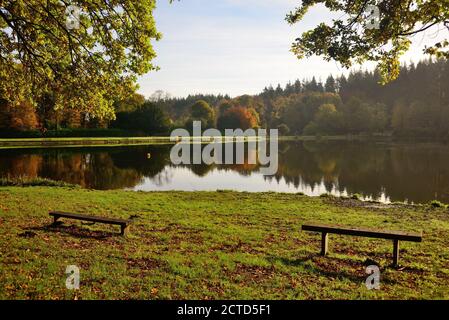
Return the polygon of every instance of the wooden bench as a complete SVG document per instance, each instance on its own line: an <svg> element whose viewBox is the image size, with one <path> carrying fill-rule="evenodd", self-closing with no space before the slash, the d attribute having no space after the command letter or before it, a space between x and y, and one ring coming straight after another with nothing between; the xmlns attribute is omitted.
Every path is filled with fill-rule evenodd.
<svg viewBox="0 0 449 320"><path fill-rule="evenodd" d="M335 234L357 236L386 239L393 240L393 266L399 266L399 241L422 242L422 233L413 233L398 231L380 231L361 228L353 228L316 224L306 224L302 226L302 230L306 231L319 232L322 234L321 249L321 255L326 255L328 251L328 234L330 233Z"/></svg>
<svg viewBox="0 0 449 320"><path fill-rule="evenodd" d="M86 221L94 222L113 225L120 225L121 229L121 235L126 236L129 232L131 221L129 220L109 218L103 217L99 217L87 215L72 213L60 212L52 211L48 214L54 218L54 224L61 218L67 218Z"/></svg>

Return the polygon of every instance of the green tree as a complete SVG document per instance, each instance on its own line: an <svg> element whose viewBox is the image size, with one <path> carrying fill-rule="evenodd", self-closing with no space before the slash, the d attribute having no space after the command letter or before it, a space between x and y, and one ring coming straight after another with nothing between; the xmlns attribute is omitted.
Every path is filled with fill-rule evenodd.
<svg viewBox="0 0 449 320"><path fill-rule="evenodd" d="M335 133L339 126L338 114L335 105L331 104L324 104L319 107L318 111L315 115L314 119L317 123L323 130L324 131L326 131L330 133Z"/></svg>
<svg viewBox="0 0 449 320"><path fill-rule="evenodd" d="M206 101L202 100L198 100L198 101L194 103L191 107L191 116L192 120L202 121L202 127L205 128L210 128L214 126L215 120L215 112Z"/></svg>
<svg viewBox="0 0 449 320"><path fill-rule="evenodd" d="M0 14L0 96L13 104L19 104L25 98L31 97L34 103L50 92L55 95L54 107L57 109L74 108L98 118L114 118L113 100L121 100L135 91L136 77L156 68L150 61L156 56L151 43L152 39L159 39L152 13L155 6L155 0L122 0L118 1L90 0L81 0L73 1L73 5L80 9L79 20L74 10L63 1L55 0L1 0Z"/></svg>
<svg viewBox="0 0 449 320"><path fill-rule="evenodd" d="M319 108L314 117L314 120L307 125L304 130L304 134L333 134L337 133L340 128L341 124L341 118L340 113L337 112L335 105L331 104L322 104Z"/></svg>
<svg viewBox="0 0 449 320"><path fill-rule="evenodd" d="M315 77L313 77L311 81L308 81L304 83L304 90L307 91L317 92L321 92L323 91L322 84L320 88L320 86L319 82L318 84Z"/></svg>
<svg viewBox="0 0 449 320"><path fill-rule="evenodd" d="M227 100L224 100L219 102L218 109L220 115L224 114L227 110L233 107L233 103L231 101Z"/></svg>
<svg viewBox="0 0 449 320"><path fill-rule="evenodd" d="M131 131L139 131L149 135L165 135L169 133L172 125L171 119L168 116L158 105L150 101L146 101L142 106L131 112L121 112L117 113L116 120L112 123L112 127L118 128Z"/></svg>
<svg viewBox="0 0 449 320"><path fill-rule="evenodd" d="M308 92L301 94L294 94L287 98L280 101L282 105L278 107L281 109L281 121L288 126L293 134L302 134L304 129L314 118L316 113L321 105L326 104L332 104L338 107L342 102L337 94L312 92Z"/></svg>
<svg viewBox="0 0 449 320"><path fill-rule="evenodd" d="M365 132L382 132L387 124L387 118L384 104L379 103L375 104L363 101L356 97L352 97L347 103L342 106L343 125L346 132L355 134Z"/></svg>
<svg viewBox="0 0 449 320"><path fill-rule="evenodd" d="M292 46L292 50L298 58L308 57L315 54L322 56L327 60L334 60L339 62L348 69L354 62L373 61L379 62L378 67L384 83L397 78L400 70L399 57L409 49L411 42L411 37L434 26L445 29L449 28L449 0L432 0L428 1L414 0L385 0L380 2L368 0L334 0L330 1L316 0L304 0L300 6L288 14L286 20L291 24L301 21L310 8L318 4L323 4L331 11L346 13L346 19L340 18L332 21L332 25L321 23L313 29L303 33ZM449 41L446 39L424 49L425 53L439 57L449 58ZM380 14L379 28L371 28L366 26L371 11L369 5L376 5Z"/></svg>
<svg viewBox="0 0 449 320"><path fill-rule="evenodd" d="M145 103L145 98L144 96L140 94L135 93L123 100L116 103L116 112L131 112L136 110L140 107Z"/></svg>
<svg viewBox="0 0 449 320"><path fill-rule="evenodd" d="M333 76L331 75L326 79L325 88L325 92L334 93L338 92L337 91L337 87L336 82Z"/></svg>

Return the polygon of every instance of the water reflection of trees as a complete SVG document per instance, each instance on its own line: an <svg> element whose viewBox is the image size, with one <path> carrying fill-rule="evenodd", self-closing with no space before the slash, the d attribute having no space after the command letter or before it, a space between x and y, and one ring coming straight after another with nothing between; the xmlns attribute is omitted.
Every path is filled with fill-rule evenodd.
<svg viewBox="0 0 449 320"><path fill-rule="evenodd" d="M267 179L284 180L298 188L303 185L313 188L324 183L326 190L330 192L335 188L341 192L345 190L349 193L359 193L367 197L378 198L384 193L393 200L402 200L406 199L417 202L423 202L433 199L449 200L449 169L447 165L447 161L449 154L449 147L440 145L391 144L387 145L371 142L329 142L325 143L310 142L306 143L297 143L286 152L281 154L278 173L273 177Z"/></svg>
<svg viewBox="0 0 449 320"><path fill-rule="evenodd" d="M121 169L115 166L109 153L96 150L55 149L43 150L35 149L23 151L19 150L2 150L0 153L0 176L15 177L21 176L36 177L42 177L57 180L61 180L88 188L102 189L114 189L132 187L139 183L142 179L142 176L132 169Z"/></svg>
<svg viewBox="0 0 449 320"><path fill-rule="evenodd" d="M155 175L152 179L155 185L160 186L164 186L170 184L174 176L174 173L166 168L164 168L163 171L160 172Z"/></svg>
<svg viewBox="0 0 449 320"><path fill-rule="evenodd" d="M222 155L221 162L224 164L214 164L208 165L203 163L201 164L181 165L180 167L188 168L191 171L196 175L200 177L204 177L209 173L214 170L227 171L233 171L238 173L243 176L248 176L259 169L259 164L252 164L250 159L257 159L257 150L252 149L248 149L248 145L245 143L233 143L233 157L232 162L235 164L225 164L225 144L220 145L222 149ZM237 145L244 148L244 152L243 163L237 163L236 151ZM193 154L193 148L191 148L191 155ZM202 149L203 150L205 146L203 144ZM193 158L191 157L191 162L193 162Z"/></svg>
<svg viewBox="0 0 449 320"><path fill-rule="evenodd" d="M447 164L449 153L449 146L433 145L394 144L384 145L371 142L293 142L279 144L279 167L277 175L265 178L269 180L283 181L300 191L304 187L313 189L324 185L327 191L337 190L361 194L368 197L379 198L383 192L394 201L407 199L418 202L424 202L434 198L449 202L449 168ZM144 178L149 178L158 186L168 185L172 180L174 172L170 159L170 146L142 146L137 147L102 148L28 149L29 150L10 149L0 150L0 176L18 176L43 177L78 184L84 187L99 189L112 189L131 188L141 183ZM244 163L236 165L190 165L180 166L201 177L208 175L213 170L236 172L245 176L253 174L261 168L257 165L248 163L248 156L246 153Z"/></svg>

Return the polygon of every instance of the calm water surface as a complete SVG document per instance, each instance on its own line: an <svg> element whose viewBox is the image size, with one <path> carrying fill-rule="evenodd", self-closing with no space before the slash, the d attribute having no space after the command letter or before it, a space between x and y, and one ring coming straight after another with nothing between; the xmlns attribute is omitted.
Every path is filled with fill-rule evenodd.
<svg viewBox="0 0 449 320"><path fill-rule="evenodd" d="M0 176L5 177L27 176L48 178L78 184L84 187L104 190L108 189L155 190L207 190L228 189L255 192L259 191L302 192L308 195L319 195L326 192L338 195L358 193L369 199L380 200L386 202L392 201L427 202L434 199L449 203L449 146L443 144L413 143L338 142L281 142L279 146L279 167L276 176L264 177L259 171L258 165L245 164L241 165L201 165L175 166L170 163L170 146L145 146L102 148L0 149Z"/></svg>

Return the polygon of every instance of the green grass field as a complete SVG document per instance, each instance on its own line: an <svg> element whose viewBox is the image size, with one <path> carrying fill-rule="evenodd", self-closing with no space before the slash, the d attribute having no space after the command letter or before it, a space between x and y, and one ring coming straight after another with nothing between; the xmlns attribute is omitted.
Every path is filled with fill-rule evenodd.
<svg viewBox="0 0 449 320"><path fill-rule="evenodd" d="M313 198L294 194L220 192L157 192L95 191L62 187L0 187L0 299L386 299L428 299L449 298L449 212L447 208L433 208L429 206L384 205L330 197ZM424 231L424 243L401 243L401 269L391 269L392 241L330 235L330 256L319 257L320 238L318 234L300 232L300 225L305 222L331 223L347 226L360 226L391 230ZM118 227L65 220L62 226L50 227L49 209L121 218L132 218L134 222L130 236L126 238L117 235ZM381 266L381 289L369 291L365 285L365 267L375 261ZM77 265L81 271L80 290L70 291L65 286L67 265Z"/></svg>

